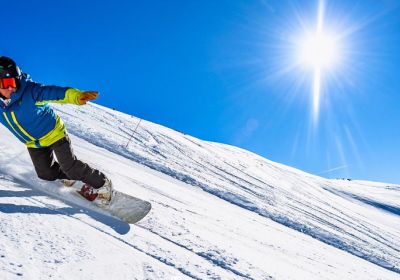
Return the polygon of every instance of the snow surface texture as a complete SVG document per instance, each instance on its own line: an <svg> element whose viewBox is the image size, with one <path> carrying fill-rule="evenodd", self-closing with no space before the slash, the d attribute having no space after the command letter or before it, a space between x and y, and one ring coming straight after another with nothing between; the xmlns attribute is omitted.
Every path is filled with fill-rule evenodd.
<svg viewBox="0 0 400 280"><path fill-rule="evenodd" d="M268 160L239 148L200 140L173 130L142 120L134 134L139 119L95 104L83 106L54 105L66 124L77 156L110 176L116 189L151 202L153 208L147 217L136 225L129 225L95 211L86 201L70 199L69 190L57 182L47 182L37 179L25 147L15 139L4 127L0 127L2 155L0 159L0 279L254 279L400 279L400 186L361 181L327 180Z"/></svg>

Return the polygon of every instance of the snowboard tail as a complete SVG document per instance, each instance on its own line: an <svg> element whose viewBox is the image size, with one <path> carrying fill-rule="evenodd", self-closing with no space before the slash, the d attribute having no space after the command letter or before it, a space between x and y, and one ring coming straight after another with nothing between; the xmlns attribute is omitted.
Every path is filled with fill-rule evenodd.
<svg viewBox="0 0 400 280"><path fill-rule="evenodd" d="M132 224L136 223L141 220L150 212L151 208L151 203L147 201L120 192L113 189L113 195L111 201L111 203L104 208L100 208L108 211L112 215L127 223Z"/></svg>
<svg viewBox="0 0 400 280"><path fill-rule="evenodd" d="M113 189L111 201L108 205L98 205L94 203L90 203L97 208L101 210L122 221L131 224L135 224L141 220L150 212L151 208L151 203L133 196L131 196ZM81 191L76 190L79 197L86 200L91 200L83 196Z"/></svg>

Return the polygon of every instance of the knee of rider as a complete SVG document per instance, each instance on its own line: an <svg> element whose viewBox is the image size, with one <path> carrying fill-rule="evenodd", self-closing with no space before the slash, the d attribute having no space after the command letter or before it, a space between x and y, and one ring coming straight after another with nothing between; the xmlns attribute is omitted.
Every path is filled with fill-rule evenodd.
<svg viewBox="0 0 400 280"><path fill-rule="evenodd" d="M48 181L53 181L57 179L58 178L57 174L55 174L51 172L38 172L37 174L40 179Z"/></svg>

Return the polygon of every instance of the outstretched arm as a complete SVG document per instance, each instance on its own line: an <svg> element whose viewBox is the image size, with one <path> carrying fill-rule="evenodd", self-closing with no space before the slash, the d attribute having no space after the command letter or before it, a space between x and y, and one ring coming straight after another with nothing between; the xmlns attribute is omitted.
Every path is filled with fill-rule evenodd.
<svg viewBox="0 0 400 280"><path fill-rule="evenodd" d="M40 84L35 84L32 92L34 100L39 103L46 102L58 103L67 104L84 105L89 101L97 98L99 93L95 91L82 91L74 88L70 88L54 86L44 86Z"/></svg>

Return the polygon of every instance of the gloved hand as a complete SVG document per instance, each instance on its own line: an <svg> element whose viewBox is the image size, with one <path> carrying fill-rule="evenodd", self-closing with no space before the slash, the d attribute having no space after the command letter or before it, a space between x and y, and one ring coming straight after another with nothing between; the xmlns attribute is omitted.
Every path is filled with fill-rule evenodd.
<svg viewBox="0 0 400 280"><path fill-rule="evenodd" d="M80 93L78 97L78 101L80 105L83 105L87 103L87 101L92 100L94 100L99 94L98 92L94 91L84 91Z"/></svg>

